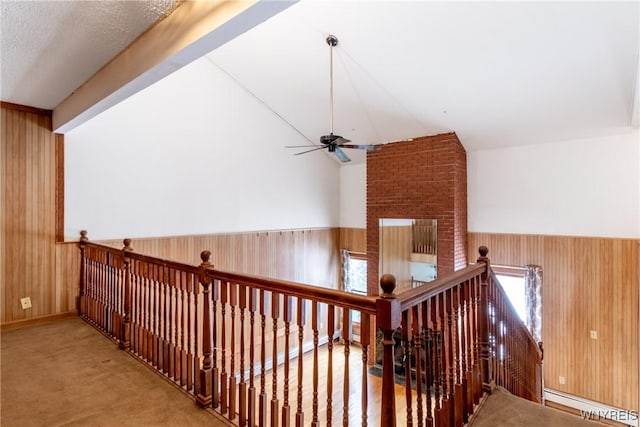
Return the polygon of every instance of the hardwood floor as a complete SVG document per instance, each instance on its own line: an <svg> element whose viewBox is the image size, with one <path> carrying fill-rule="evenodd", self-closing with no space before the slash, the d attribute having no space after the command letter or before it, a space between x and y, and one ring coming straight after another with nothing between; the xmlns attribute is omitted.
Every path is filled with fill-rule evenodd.
<svg viewBox="0 0 640 427"><path fill-rule="evenodd" d="M370 425L375 426L379 425L381 405L380 403L382 386L381 378L371 374L366 374L367 385L366 402L367 406L366 420L363 420L363 402L362 383L363 373L362 348L356 344L349 345L348 368L346 370L345 345L335 343L333 351L333 357L330 363L328 347L326 344L319 348L318 355L319 376L318 380L317 413L319 425L343 425L345 419L350 426ZM314 356L312 351L303 354L302 387L302 411L304 415L304 426L312 425L314 410L313 370ZM298 361L297 357L290 360L289 385L288 383L290 414L289 421L291 426L296 426L296 412L298 412ZM282 363L277 370L277 397L279 405L279 417L281 426L284 402L285 368ZM396 384L396 408L398 415L398 425L404 425L406 421L406 406L404 398L405 388ZM267 397L267 403L270 407L273 395L273 376L270 369L266 372L265 385L265 393ZM254 379L257 394L260 393L261 376L257 375ZM332 382L331 400L329 399L328 386L330 378ZM267 420L271 420L269 412Z"/></svg>

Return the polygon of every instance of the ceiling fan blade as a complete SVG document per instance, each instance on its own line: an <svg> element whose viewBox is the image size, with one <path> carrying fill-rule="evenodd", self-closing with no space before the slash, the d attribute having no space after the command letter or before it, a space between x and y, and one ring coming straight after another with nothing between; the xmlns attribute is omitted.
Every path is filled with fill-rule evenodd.
<svg viewBox="0 0 640 427"><path fill-rule="evenodd" d="M340 147L345 148L360 149L368 151L377 151L382 149L381 145L362 145L350 144L346 144L344 145L340 145Z"/></svg>
<svg viewBox="0 0 640 427"><path fill-rule="evenodd" d="M341 145L351 142L351 140L349 140L340 136L339 136L331 142L335 143L339 146L343 146Z"/></svg>
<svg viewBox="0 0 640 427"><path fill-rule="evenodd" d="M299 155L304 154L315 151L320 150L327 148L329 147L327 146L323 146L321 147L317 147L310 150L305 151L293 154L295 155Z"/></svg>
<svg viewBox="0 0 640 427"><path fill-rule="evenodd" d="M337 158L344 163L349 162L352 160L338 147L336 147L334 152Z"/></svg>

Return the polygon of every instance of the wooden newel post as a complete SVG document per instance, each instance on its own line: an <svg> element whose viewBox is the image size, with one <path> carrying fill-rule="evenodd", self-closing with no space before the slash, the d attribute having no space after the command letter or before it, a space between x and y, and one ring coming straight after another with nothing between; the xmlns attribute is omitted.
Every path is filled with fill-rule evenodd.
<svg viewBox="0 0 640 427"><path fill-rule="evenodd" d="M484 387L487 387L492 378L490 370L491 365L489 362L490 355L489 328L489 303L488 274L490 266L490 261L487 255L489 251L486 246L479 246L479 253L480 255L476 262L486 264L486 269L481 273L480 295L479 310L478 323L480 336L479 337L480 351L479 353L480 359L481 379Z"/></svg>
<svg viewBox="0 0 640 427"><path fill-rule="evenodd" d="M86 288L85 249L86 245L85 244L88 240L87 236L88 232L85 230L81 230L79 244L81 261L80 264L80 273L79 290L79 294L77 302L77 307L78 315L82 317L85 312L85 292Z"/></svg>
<svg viewBox="0 0 640 427"><path fill-rule="evenodd" d="M131 337L130 328L131 306L131 281L130 262L130 258L128 253L133 251L131 244L131 239L127 238L123 240L123 257L124 281L124 310L121 334L120 349L126 350L130 348L130 335Z"/></svg>
<svg viewBox="0 0 640 427"><path fill-rule="evenodd" d="M394 342L393 335L395 331L401 324L401 313L400 302L393 293L396 287L396 278L390 274L384 274L380 280L380 285L382 292L376 302L376 319L377 327L382 331L383 359L381 414L380 427L396 427L396 421L395 396L394 393L395 388L394 371Z"/></svg>
<svg viewBox="0 0 640 427"><path fill-rule="evenodd" d="M210 285L212 281L207 275L207 271L214 269L214 265L210 263L211 252L207 250L201 253L200 276L199 280L203 288L203 299L204 299L202 336L203 350L203 364L200 370L200 388L197 393L196 402L199 406L204 408L212 405L212 362L211 353L212 349L211 336L211 321L210 317L211 305Z"/></svg>

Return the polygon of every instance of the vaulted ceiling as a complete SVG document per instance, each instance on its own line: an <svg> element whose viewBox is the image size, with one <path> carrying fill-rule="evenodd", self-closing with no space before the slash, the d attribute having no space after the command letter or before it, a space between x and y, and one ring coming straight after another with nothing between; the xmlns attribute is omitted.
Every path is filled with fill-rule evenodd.
<svg viewBox="0 0 640 427"><path fill-rule="evenodd" d="M356 143L377 143L454 130L468 150L618 134L638 126L640 111L638 81L640 3L635 2L534 2L326 1L301 0L197 60L209 62L216 70L211 77L223 75L227 84L241 87L282 121L313 143L329 131L329 49L324 38L334 33L340 41L335 51L334 131ZM53 108L157 19L175 8L174 1L122 2L17 2L2 0L2 100L45 108ZM276 141L278 146L286 145L286 141ZM356 162L363 156L352 155Z"/></svg>

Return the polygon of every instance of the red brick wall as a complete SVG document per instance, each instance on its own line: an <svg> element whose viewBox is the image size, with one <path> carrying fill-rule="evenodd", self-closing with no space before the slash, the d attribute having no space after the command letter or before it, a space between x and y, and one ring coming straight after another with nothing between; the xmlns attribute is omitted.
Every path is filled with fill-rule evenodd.
<svg viewBox="0 0 640 427"><path fill-rule="evenodd" d="M439 278L466 266L467 206L466 153L455 133L447 133L438 135L416 138L409 142L400 142L383 145L382 150L367 153L367 227L368 285L370 294L377 295L379 287L379 277L386 272L378 272L379 238L379 218L428 218L437 220L438 239L437 258Z"/></svg>

